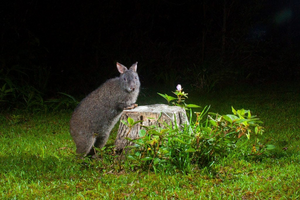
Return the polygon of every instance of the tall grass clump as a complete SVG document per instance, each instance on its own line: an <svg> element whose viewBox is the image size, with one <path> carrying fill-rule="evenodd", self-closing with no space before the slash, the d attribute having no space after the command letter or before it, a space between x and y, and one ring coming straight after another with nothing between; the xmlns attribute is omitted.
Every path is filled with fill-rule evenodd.
<svg viewBox="0 0 300 200"><path fill-rule="evenodd" d="M48 84L48 80L50 76L49 69L39 66L34 66L31 68L18 65L13 66L13 67L5 69L0 69L0 110L12 110L16 109L25 110L31 112L44 112L55 111L65 109L72 109L79 103L76 99L68 94L61 92L57 92L49 97Z"/></svg>

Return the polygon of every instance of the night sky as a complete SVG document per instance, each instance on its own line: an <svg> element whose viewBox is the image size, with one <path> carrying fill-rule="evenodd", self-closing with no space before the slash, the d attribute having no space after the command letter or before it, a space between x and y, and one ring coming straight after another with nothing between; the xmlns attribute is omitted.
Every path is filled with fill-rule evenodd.
<svg viewBox="0 0 300 200"><path fill-rule="evenodd" d="M139 61L138 69L143 87L159 86L161 85L173 87L179 82L188 85L193 85L200 90L210 85L214 79L218 85L226 86L234 83L251 84L261 84L283 80L296 80L300 73L299 61L300 55L299 48L300 2L295 0L280 1L276 0L161 0L134 0L130 1L104 0L79 1L27 0L1 2L1 53L0 80L1 86L7 77L17 85L28 84L50 96L59 91L74 94L87 94L109 78L119 76L115 65L117 61L127 66ZM203 84L200 79L204 79L207 82Z"/></svg>

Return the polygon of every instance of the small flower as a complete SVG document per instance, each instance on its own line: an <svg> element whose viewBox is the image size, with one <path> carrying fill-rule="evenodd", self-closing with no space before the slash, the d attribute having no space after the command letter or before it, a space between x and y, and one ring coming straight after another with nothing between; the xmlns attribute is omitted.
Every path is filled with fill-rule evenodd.
<svg viewBox="0 0 300 200"><path fill-rule="evenodd" d="M179 83L176 87L177 91L181 91L182 89L182 87Z"/></svg>

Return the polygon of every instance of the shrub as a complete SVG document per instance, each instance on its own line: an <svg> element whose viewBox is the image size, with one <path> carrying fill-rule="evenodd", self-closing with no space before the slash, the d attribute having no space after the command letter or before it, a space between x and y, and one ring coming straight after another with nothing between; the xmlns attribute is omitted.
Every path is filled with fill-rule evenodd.
<svg viewBox="0 0 300 200"><path fill-rule="evenodd" d="M209 167L221 158L226 157L231 151L235 150L239 141L243 141L241 144L250 146L251 148L240 149L244 155L251 155L261 153L265 148L256 149L259 142L259 136L263 134L264 130L262 123L257 117L252 115L250 111L245 109L235 110L232 106L232 114L221 115L216 113L209 113L210 106L205 106L201 112L196 112L196 119L194 120L190 117L190 122L182 128L166 124L163 128L155 126L144 127L139 133L139 138L135 139L126 138L135 143L134 147L127 156L130 163L131 168L141 168L144 170L152 170L156 172L161 172L172 173L178 171L186 173L190 172L195 167ZM178 105L187 108L184 100L188 94L183 92L181 86L173 93L178 96L176 98L160 94L167 99L168 103L174 102L173 105ZM127 122L122 122L131 126L136 123L130 117ZM189 107L190 115L192 115L192 111ZM192 107L197 106L191 103Z"/></svg>

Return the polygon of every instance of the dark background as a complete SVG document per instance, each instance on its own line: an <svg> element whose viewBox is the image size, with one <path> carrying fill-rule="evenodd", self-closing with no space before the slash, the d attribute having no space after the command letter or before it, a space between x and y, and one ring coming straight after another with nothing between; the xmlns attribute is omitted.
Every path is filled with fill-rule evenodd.
<svg viewBox="0 0 300 200"><path fill-rule="evenodd" d="M122 1L112 0L68 1L38 0L17 0L1 2L0 61L0 87L4 85L6 90L27 87L27 91L36 91L46 98L51 98L59 92L63 92L73 95L86 95L97 87L107 79L119 75L115 66L116 60L129 67L134 62L139 61L138 70L143 88L148 87L168 87L173 90L178 82L199 92L210 92L237 84L256 85L270 84L280 81L296 81L300 73L299 60L300 56L299 51L300 2L295 0L184 0L142 0Z"/></svg>

